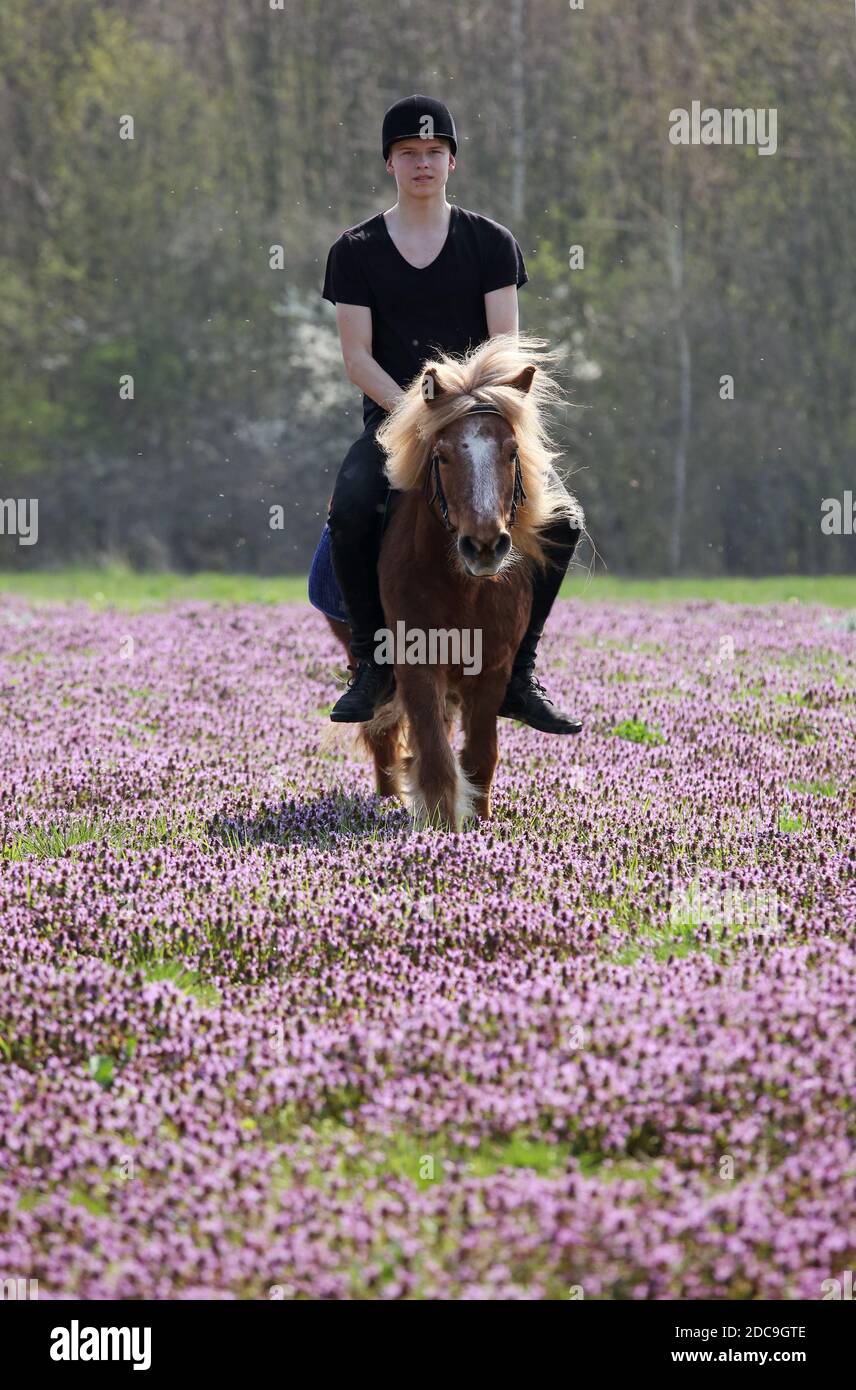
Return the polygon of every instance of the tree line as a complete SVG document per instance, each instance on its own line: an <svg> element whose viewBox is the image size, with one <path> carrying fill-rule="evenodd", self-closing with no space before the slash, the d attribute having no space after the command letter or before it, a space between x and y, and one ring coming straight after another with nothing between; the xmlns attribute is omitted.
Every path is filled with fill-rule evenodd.
<svg viewBox="0 0 856 1390"><path fill-rule="evenodd" d="M459 161L448 196L511 227L525 253L531 282L521 291L521 324L560 351L567 404L554 422L570 484L581 498L598 554L614 573L821 573L854 570L854 536L821 530L823 500L853 495L856 171L856 19L840 0L589 0L574 6L555 0L281 0L6 0L0 24L0 499L39 498L38 544L0 533L0 568L120 558L136 566L298 572L307 569L340 459L361 427L360 399L343 374L332 308L319 297L327 250L340 231L395 201L378 147L382 111L399 96L426 90L448 101L459 125ZM676 141L669 132L718 128L707 112L744 112L727 127L751 133L747 112L776 113L776 144Z"/></svg>

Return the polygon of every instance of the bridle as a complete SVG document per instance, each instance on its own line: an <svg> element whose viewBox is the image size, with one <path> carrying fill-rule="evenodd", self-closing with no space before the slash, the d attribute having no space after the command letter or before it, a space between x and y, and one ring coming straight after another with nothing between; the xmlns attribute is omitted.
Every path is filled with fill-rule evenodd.
<svg viewBox="0 0 856 1390"><path fill-rule="evenodd" d="M454 532L454 527L449 518L448 506L443 489L440 474L440 457L434 450L426 474L425 485L429 508L437 501L443 523L447 531ZM515 470L512 499L509 517L509 527L514 525L518 506L527 499L523 484L519 451L515 451ZM504 418L499 410L487 403L479 402L470 408L467 415L492 413ZM434 489L431 494L432 480Z"/></svg>

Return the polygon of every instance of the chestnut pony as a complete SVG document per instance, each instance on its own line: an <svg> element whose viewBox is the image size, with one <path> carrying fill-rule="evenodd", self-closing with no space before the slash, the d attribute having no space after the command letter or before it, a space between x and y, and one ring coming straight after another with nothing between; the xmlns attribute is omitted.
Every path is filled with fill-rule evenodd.
<svg viewBox="0 0 856 1390"><path fill-rule="evenodd" d="M380 592L388 630L448 633L455 629L481 633L481 668L477 674L460 664L410 664L395 652L395 693L359 731L374 759L378 792L403 798L419 821L459 830L467 816L490 819L492 784L498 759L497 715L530 614L533 567L550 562L538 532L562 515L580 519L580 508L552 470L553 452L545 429L544 408L562 394L541 364L552 359L541 341L513 334L493 337L463 358L442 355L427 364L378 431L391 487L391 514L382 541L379 565ZM456 714L463 726L463 746L457 758L450 739ZM330 619L331 626L350 656L347 624ZM443 656L461 656L446 646Z"/></svg>

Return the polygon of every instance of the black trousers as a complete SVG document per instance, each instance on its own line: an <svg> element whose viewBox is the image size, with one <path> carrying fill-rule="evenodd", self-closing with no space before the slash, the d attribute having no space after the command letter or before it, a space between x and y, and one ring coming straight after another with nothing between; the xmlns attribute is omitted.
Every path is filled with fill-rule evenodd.
<svg viewBox="0 0 856 1390"><path fill-rule="evenodd" d="M328 515L333 566L349 619L352 651L356 657L371 660L375 649L375 632L386 625L380 598L377 568L385 507L389 486L383 470L384 454L376 440L377 429L386 416L380 407L368 417L363 434L348 450L337 477ZM543 532L549 561L545 569L535 572L532 607L529 625L513 662L516 670L526 669L534 662L537 644L577 544L581 531L563 518Z"/></svg>

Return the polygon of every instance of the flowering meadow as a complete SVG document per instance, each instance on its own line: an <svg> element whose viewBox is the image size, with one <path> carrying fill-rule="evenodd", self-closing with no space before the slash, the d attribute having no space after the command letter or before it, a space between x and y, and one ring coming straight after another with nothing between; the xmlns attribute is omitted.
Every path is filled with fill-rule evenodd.
<svg viewBox="0 0 856 1390"><path fill-rule="evenodd" d="M0 611L0 1276L39 1279L39 1298L816 1299L856 1261L856 1162L853 1118L856 817L853 794L856 630L851 616L815 605L558 603L541 650L540 672L552 695L585 722L580 738L552 739L502 720L495 821L457 834L413 830L404 808L373 796L370 766L328 732L340 653L322 618L306 606L185 603L134 613L4 599Z"/></svg>

